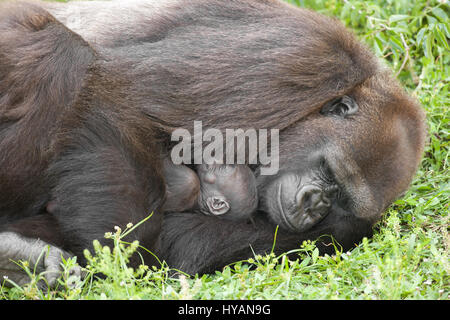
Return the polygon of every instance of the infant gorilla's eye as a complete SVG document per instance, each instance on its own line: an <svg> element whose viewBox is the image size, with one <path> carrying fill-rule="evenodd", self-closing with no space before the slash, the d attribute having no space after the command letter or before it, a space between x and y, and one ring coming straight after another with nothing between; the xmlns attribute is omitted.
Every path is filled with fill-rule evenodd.
<svg viewBox="0 0 450 320"><path fill-rule="evenodd" d="M326 115L333 115L343 117L354 114L358 111L358 106L354 99L345 95L340 98L334 100L324 105L320 112L321 114Z"/></svg>

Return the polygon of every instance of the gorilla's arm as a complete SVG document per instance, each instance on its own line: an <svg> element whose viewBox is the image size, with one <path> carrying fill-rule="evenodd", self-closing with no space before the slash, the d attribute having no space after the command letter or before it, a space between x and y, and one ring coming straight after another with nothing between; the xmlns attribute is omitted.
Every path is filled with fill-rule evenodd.
<svg viewBox="0 0 450 320"><path fill-rule="evenodd" d="M115 226L125 227L130 222L135 224L154 212L150 220L137 231L130 234L127 240L136 239L140 241L143 246L152 251L159 235L162 218L159 209L156 209L158 202L154 201L154 193L161 199L164 187L160 186L159 190L150 189L149 184L152 178L142 179L135 172L145 172L145 168L135 169L123 150L98 147L95 151L91 150L87 152L76 149L69 152L50 167L49 170L55 178L56 187L52 191L52 199L56 202L52 214L55 218L59 226L59 231L64 237L64 245L78 256L78 260L82 265L85 261L82 251L87 248L92 251L92 242L95 238L101 242L105 242L104 236L106 232L113 231ZM132 259L133 264L138 263L138 256ZM152 264L148 259L147 263Z"/></svg>
<svg viewBox="0 0 450 320"><path fill-rule="evenodd" d="M331 245L333 241L344 250L349 249L363 237L372 235L371 223L352 216L338 213L327 217L319 225L307 232L299 233L286 232L280 228L275 236L276 227L266 219L263 213L258 212L254 219L254 224L225 220L214 217L197 214L183 213L177 213L167 214L164 219L161 240L161 251L158 255L161 260L165 260L171 268L175 268L190 274L197 274L210 273L236 261L248 259L257 254L269 254L273 249L277 255L300 247L304 240L321 238L316 244L322 254L327 253L331 254L335 252L335 247ZM334 235L332 240L329 235Z"/></svg>

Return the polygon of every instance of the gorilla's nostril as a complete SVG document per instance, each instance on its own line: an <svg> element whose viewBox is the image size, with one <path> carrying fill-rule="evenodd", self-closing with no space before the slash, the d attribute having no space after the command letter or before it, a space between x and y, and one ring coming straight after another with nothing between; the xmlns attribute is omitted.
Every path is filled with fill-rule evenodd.
<svg viewBox="0 0 450 320"><path fill-rule="evenodd" d="M306 213L314 212L319 213L323 213L328 210L331 205L331 201L326 195L320 188L315 187L310 189L303 193L303 197L300 200L299 204L303 209Z"/></svg>
<svg viewBox="0 0 450 320"><path fill-rule="evenodd" d="M331 206L331 200L327 197L325 193L322 193L322 201L327 208Z"/></svg>
<svg viewBox="0 0 450 320"><path fill-rule="evenodd" d="M296 231L301 232L307 230L315 225L329 214L332 203L332 198L328 196L326 191L319 187L314 185L306 185L300 189L296 196L296 210L284 220L287 221L288 227Z"/></svg>

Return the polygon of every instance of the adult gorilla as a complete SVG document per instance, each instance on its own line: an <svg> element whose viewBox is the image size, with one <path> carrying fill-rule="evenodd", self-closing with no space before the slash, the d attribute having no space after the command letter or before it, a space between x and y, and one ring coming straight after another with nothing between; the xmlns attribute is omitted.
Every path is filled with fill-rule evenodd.
<svg viewBox="0 0 450 320"><path fill-rule="evenodd" d="M48 242L59 255L58 247L77 255L82 263L82 249L91 247L93 239L102 239L105 232L129 222L137 223L154 210L154 216L131 236L149 249L154 250L172 266L190 273L212 271L232 262L272 248L276 220L281 226L276 243L277 252L297 248L303 239L314 239L323 234L331 235L347 249L368 234L385 208L408 187L422 154L425 134L423 113L373 57L338 21L273 0L199 0L184 2L179 0L153 1L76 2L67 4L5 4L0 10L0 218L1 227L0 266L8 270L7 258L20 259L35 254ZM280 129L280 171L274 176L257 175L261 212L256 216L255 226L191 213L174 213L163 216L159 209L164 201L164 179L161 175L161 160L170 147L170 133L179 126L191 130L194 120L203 120L203 126L223 130L230 128ZM300 230L293 227L292 216L300 210L306 222ZM54 269L58 259L47 258L41 268ZM326 210L314 210L314 203L326 206ZM44 212L49 203L53 203L51 215Z"/></svg>

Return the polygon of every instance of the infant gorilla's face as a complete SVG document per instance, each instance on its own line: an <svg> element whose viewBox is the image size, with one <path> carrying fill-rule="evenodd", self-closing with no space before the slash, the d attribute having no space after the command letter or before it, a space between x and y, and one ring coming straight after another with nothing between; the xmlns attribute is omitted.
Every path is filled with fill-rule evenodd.
<svg viewBox="0 0 450 320"><path fill-rule="evenodd" d="M250 218L251 215L256 209L258 202L255 177L250 169L244 165L205 164L198 166L197 172L200 182L201 189L198 203L201 211L208 215L215 215L234 220Z"/></svg>

